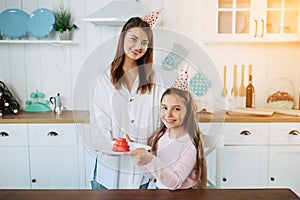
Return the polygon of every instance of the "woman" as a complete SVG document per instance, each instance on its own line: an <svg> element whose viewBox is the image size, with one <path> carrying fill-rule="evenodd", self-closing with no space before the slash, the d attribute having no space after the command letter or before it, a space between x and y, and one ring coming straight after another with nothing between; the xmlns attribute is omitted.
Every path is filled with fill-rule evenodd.
<svg viewBox="0 0 300 200"><path fill-rule="evenodd" d="M133 17L126 22L122 29L118 43L116 54L110 68L105 71L99 79L95 89L91 120L92 141L96 150L103 141L110 142L115 138L125 137L127 135L135 142L145 144L149 136L158 125L159 121L158 113L159 101L164 88L158 84L152 67L153 57L153 34L150 25L139 17ZM148 181L142 174L138 172L129 156L109 156L98 153L95 164L94 176L91 182L93 189L112 189L145 188Z"/></svg>

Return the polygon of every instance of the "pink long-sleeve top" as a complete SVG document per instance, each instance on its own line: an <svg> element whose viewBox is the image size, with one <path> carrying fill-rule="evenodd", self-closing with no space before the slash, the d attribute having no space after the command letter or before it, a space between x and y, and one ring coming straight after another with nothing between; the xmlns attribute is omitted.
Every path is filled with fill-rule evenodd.
<svg viewBox="0 0 300 200"><path fill-rule="evenodd" d="M156 157L153 158L151 162L143 166L143 170L157 179L156 186L160 189L169 189L173 190L178 189L186 189L191 187L195 185L196 174L194 169L196 162L196 149L191 140L188 134L176 139L169 138L169 131L167 130L163 136L159 139Z"/></svg>

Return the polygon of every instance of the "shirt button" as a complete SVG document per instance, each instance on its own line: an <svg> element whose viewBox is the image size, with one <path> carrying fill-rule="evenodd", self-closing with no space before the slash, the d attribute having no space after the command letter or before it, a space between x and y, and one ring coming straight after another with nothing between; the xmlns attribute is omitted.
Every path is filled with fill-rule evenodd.
<svg viewBox="0 0 300 200"><path fill-rule="evenodd" d="M133 102L134 100L135 99L130 99L130 102Z"/></svg>
<svg viewBox="0 0 300 200"><path fill-rule="evenodd" d="M129 121L132 123L134 123L134 120Z"/></svg>

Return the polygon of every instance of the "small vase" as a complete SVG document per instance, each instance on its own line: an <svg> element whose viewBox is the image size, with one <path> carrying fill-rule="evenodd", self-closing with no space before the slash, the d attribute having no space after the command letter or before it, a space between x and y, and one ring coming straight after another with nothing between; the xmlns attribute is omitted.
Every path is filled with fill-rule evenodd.
<svg viewBox="0 0 300 200"><path fill-rule="evenodd" d="M69 30L65 31L61 33L59 33L59 36L60 40L72 40L72 31L67 31Z"/></svg>

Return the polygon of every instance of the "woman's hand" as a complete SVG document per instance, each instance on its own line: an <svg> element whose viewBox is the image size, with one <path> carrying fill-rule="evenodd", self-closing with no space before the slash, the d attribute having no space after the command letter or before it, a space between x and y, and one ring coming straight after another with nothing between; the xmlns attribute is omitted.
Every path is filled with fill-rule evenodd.
<svg viewBox="0 0 300 200"><path fill-rule="evenodd" d="M142 148L137 148L133 150L128 153L128 154L132 156L132 158L136 165L145 165L151 162L154 156L149 152L146 149Z"/></svg>
<svg viewBox="0 0 300 200"><path fill-rule="evenodd" d="M134 139L133 141L127 133L125 136L127 142L134 142ZM112 141L116 141L118 139L113 137L112 140Z"/></svg>

